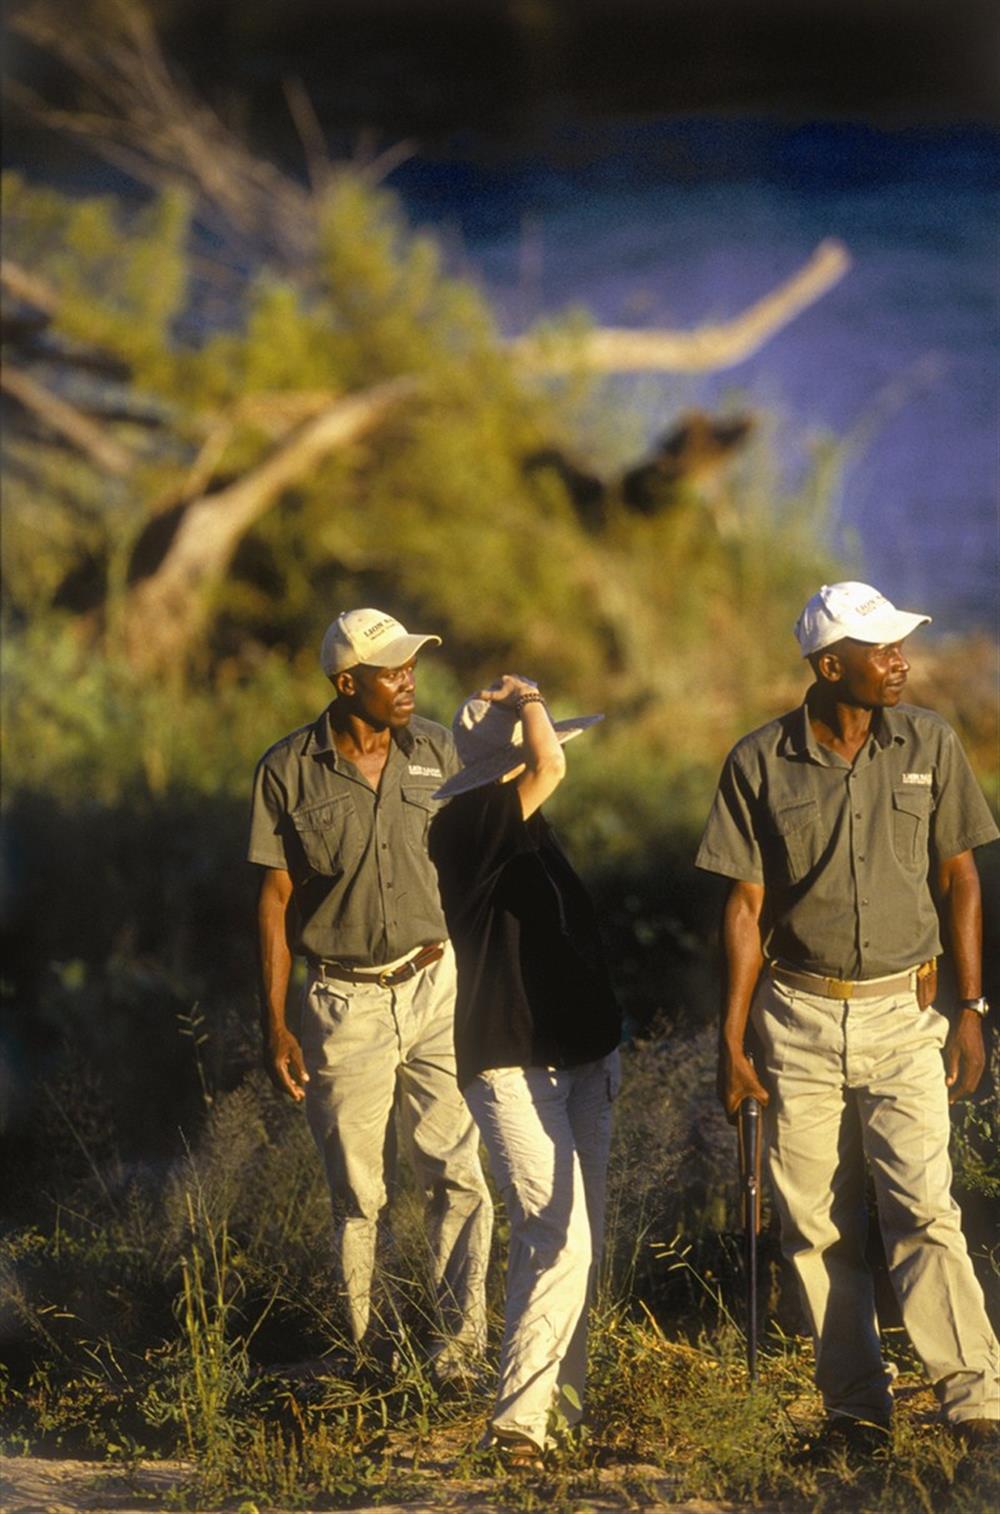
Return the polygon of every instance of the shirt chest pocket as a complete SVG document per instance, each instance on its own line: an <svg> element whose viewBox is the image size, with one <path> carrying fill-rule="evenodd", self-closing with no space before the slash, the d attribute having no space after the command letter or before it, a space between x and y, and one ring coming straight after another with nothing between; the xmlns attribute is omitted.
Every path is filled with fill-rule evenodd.
<svg viewBox="0 0 1000 1514"><path fill-rule="evenodd" d="M340 796L295 810L290 817L308 869L315 874L338 876L352 867L361 854L363 842L360 824L349 796Z"/></svg>
<svg viewBox="0 0 1000 1514"><path fill-rule="evenodd" d="M427 836L430 822L439 807L439 802L432 798L433 788L413 785L403 785L401 789L402 801L402 826L405 839L414 849L425 852L427 848Z"/></svg>
<svg viewBox="0 0 1000 1514"><path fill-rule="evenodd" d="M771 824L777 843L778 858L787 882L794 883L804 878L820 859L819 806L814 798L775 806L771 813Z"/></svg>
<svg viewBox="0 0 1000 1514"><path fill-rule="evenodd" d="M925 863L928 855L928 830L931 807L931 789L923 788L898 788L893 791L892 826L892 838L895 855L900 862L909 867L918 867Z"/></svg>

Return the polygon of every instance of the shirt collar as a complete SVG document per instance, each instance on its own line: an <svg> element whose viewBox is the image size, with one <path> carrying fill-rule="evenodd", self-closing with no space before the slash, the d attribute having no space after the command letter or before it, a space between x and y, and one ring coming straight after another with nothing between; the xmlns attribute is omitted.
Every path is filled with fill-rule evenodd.
<svg viewBox="0 0 1000 1514"><path fill-rule="evenodd" d="M807 704L804 700L801 705L781 718L782 732L779 744L780 755L791 758L805 758L818 762L822 760L818 744L812 732L808 716Z"/></svg>
<svg viewBox="0 0 1000 1514"><path fill-rule="evenodd" d="M801 705L782 718L782 733L779 745L780 755L792 758L802 758L826 765L827 757L814 736L809 718L807 698ZM869 734L869 748L872 740L880 750L905 739L897 712L887 707L882 707L874 711Z"/></svg>
<svg viewBox="0 0 1000 1514"><path fill-rule="evenodd" d="M334 743L331 716L332 702L307 729L304 753L318 757L330 755L336 768L341 768L344 760L340 756ZM392 743L400 749L405 756L410 756L416 743L416 737L408 727L403 727L391 732Z"/></svg>
<svg viewBox="0 0 1000 1514"><path fill-rule="evenodd" d="M906 740L902 721L897 710L882 706L876 713L873 722L872 734L879 747L885 748L893 744L903 744Z"/></svg>

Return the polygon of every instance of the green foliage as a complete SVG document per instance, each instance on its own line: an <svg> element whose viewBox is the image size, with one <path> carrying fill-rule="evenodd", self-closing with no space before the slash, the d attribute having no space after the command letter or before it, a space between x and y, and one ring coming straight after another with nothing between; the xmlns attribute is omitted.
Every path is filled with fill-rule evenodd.
<svg viewBox="0 0 1000 1514"><path fill-rule="evenodd" d="M234 653L244 682L260 667L259 645L313 648L333 610L352 599L384 602L442 629L462 681L479 682L512 658L572 700L641 712L640 721L603 751L612 768L644 753L676 770L721 753L722 737L770 703L761 688L782 665L788 625L805 593L832 565L821 543L833 475L828 449L803 484L788 494L767 443L711 503L694 493L653 519L634 517L610 493L604 529L584 525L562 482L551 471L525 469L525 459L545 446L587 456L595 430L583 377L546 384L526 378L497 336L490 310L474 287L443 274L434 244L407 228L395 198L344 171L318 206L316 263L297 280L264 269L233 293L226 325L207 331L190 319L191 255L185 206L173 193L129 213L111 201L75 201L13 178L7 183L11 252L57 290L60 332L127 362L129 377L108 390L120 409L152 407L158 420L140 435L126 420L112 426L139 458L132 474L109 485L93 468L31 438L15 438L7 527L7 604L58 638L61 626L49 609L86 570L104 598L107 683L121 683L119 637L129 555L144 526L191 491L223 484L255 467L300 419L340 395L406 374L417 382L413 398L384 421L376 437L336 451L288 490L246 536L231 573L213 590L214 639L193 656L201 675L218 680ZM603 388L607 431L634 432L634 421ZM136 768L177 770L170 751L153 758L148 740ZM100 621L72 621L92 657ZM137 699L151 721L153 702L138 688ZM713 701L692 700L710 686Z"/></svg>
<svg viewBox="0 0 1000 1514"><path fill-rule="evenodd" d="M823 440L803 481L787 482L766 423L740 465L708 494L689 488L655 517L633 515L610 488L601 521L583 520L556 471L524 467L533 452L556 446L593 467L620 468L643 446L636 412L581 369L546 383L520 372L478 290L445 274L433 241L408 229L394 196L343 170L316 205L316 256L296 274L264 267L227 287L223 319L208 327L185 198L171 190L137 209L112 199L75 200L12 175L4 180L6 254L52 286L58 300L51 333L73 354L123 364L122 373L42 366L41 378L101 422L134 461L117 477L27 426L7 439L4 562L5 882L16 952L2 991L15 1011L11 1189L18 1224L0 1240L0 1304L13 1367L2 1388L12 1445L82 1448L129 1458L149 1442L197 1457L193 1502L379 1501L439 1488L416 1465L435 1437L448 1437L452 1462L497 1491L474 1448L487 1404L483 1393L440 1402L421 1359L433 1322L422 1205L405 1181L393 1195L393 1245L382 1253L376 1308L402 1341L403 1370L388 1388L360 1388L343 1374L343 1320L327 1267L328 1196L302 1112L280 1103L256 1070L251 881L241 863L248 778L264 748L316 715L330 693L315 659L323 627L347 603L382 603L447 643L419 664L421 710L445 722L462 696L509 665L540 678L557 715L603 709L607 721L569 750L570 777L551 806L559 831L597 889L626 1011L649 1029L628 1051L611 1168L607 1260L594 1342L592 1439L563 1432L541 1479L510 1479L502 1495L518 1508L572 1509L597 1483L595 1447L663 1466L672 1497L795 1498L829 1509L848 1470L802 1472L793 1461L792 1405L816 1416L808 1349L772 1331L760 1390L745 1393L738 1326L726 1315L736 1291L734 1142L713 1098L714 893L689 860L723 754L738 734L798 700L802 684L789 629L805 596L839 568L825 545L841 450ZM371 432L302 475L250 529L212 597L207 636L158 678L138 671L123 635L136 542L190 499L245 477L324 405L399 375L415 379L412 397ZM856 1508L927 1507L954 1488L955 1453L902 1416L896 1462L850 1484ZM942 677L950 716L973 731L983 772L996 758L988 707L992 653L960 647ZM966 1193L996 1198L997 1093L958 1117L955 1168ZM282 1377L282 1363L309 1358L324 1365L312 1385ZM979 679L964 713L954 668ZM501 1301L500 1264L490 1285L495 1336ZM583 336L586 316L576 312L560 329Z"/></svg>
<svg viewBox="0 0 1000 1514"><path fill-rule="evenodd" d="M4 174L2 184L5 221L5 254L51 284L60 297L53 328L68 339L113 353L132 365L140 387L170 391L169 353L174 323L184 306L187 289L186 241L189 229L189 207L183 195L172 188L130 215L114 197L76 200L50 188L30 185L19 174Z"/></svg>
<svg viewBox="0 0 1000 1514"><path fill-rule="evenodd" d="M956 1183L969 1194L994 1202L1000 1199L1000 1039L994 1035L986 1081L985 1095L974 1102L965 1100L958 1106L953 1123L952 1158Z"/></svg>
<svg viewBox="0 0 1000 1514"><path fill-rule="evenodd" d="M181 1285L174 1307L179 1329L178 1337L163 1353L154 1380L148 1385L142 1404L143 1415L151 1425L179 1424L183 1429L185 1449L199 1462L202 1480L211 1488L230 1467L230 1452L235 1424L233 1406L245 1390L248 1372L248 1345L254 1330L235 1331L233 1325L243 1289L242 1282L234 1266L227 1224L214 1225L204 1206L202 1193L196 1188L185 1193L189 1236L187 1249L179 1257Z"/></svg>

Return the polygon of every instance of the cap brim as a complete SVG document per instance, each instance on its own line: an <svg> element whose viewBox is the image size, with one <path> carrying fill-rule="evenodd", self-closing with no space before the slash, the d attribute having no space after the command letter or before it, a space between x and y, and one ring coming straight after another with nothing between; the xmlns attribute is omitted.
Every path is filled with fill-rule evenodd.
<svg viewBox="0 0 1000 1514"><path fill-rule="evenodd" d="M931 621L931 616L897 610L891 615L884 618L878 625L874 624L866 627L867 634L862 637L856 636L852 638L866 643L879 645L894 643L902 640L910 634L918 627Z"/></svg>
<svg viewBox="0 0 1000 1514"><path fill-rule="evenodd" d="M932 616L895 610L891 614L865 622L863 635L842 626L833 628L827 639L802 649L802 657L808 657L842 640L848 639L871 645L887 645L902 641L921 625L932 623Z"/></svg>
<svg viewBox="0 0 1000 1514"><path fill-rule="evenodd" d="M525 758L523 746L511 744L500 748L465 766L436 790L432 797L439 799L452 798L459 794L491 783L524 762ZM565 743L605 718L602 713L552 722L561 745Z"/></svg>

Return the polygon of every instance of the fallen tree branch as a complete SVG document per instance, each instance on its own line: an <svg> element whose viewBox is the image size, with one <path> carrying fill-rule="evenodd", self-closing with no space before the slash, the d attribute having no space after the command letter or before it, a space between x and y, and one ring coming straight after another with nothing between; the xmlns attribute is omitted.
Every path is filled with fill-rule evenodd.
<svg viewBox="0 0 1000 1514"><path fill-rule="evenodd" d="M416 390L417 382L407 378L390 381L336 402L285 439L270 457L234 483L216 493L200 497L186 507L165 554L153 574L133 585L126 613L126 637L129 654L138 665L156 665L176 657L189 645L206 609L206 588L223 575L241 538L283 492L336 449L359 439L377 425L390 410Z"/></svg>
<svg viewBox="0 0 1000 1514"><path fill-rule="evenodd" d="M515 353L531 371L559 372L576 365L598 372L627 372L650 371L691 372L713 371L735 365L756 353L774 334L836 284L850 268L849 251L840 242L829 238L818 246L806 264L786 282L728 322L707 325L686 331L598 328L579 338L556 339L525 336L512 345Z"/></svg>
<svg viewBox="0 0 1000 1514"><path fill-rule="evenodd" d="M134 463L133 456L101 427L76 407L40 384L25 371L7 362L0 369L0 388L52 432L64 439L104 471L123 478L130 472Z"/></svg>
<svg viewBox="0 0 1000 1514"><path fill-rule="evenodd" d="M0 287L12 296L50 316L55 314L59 304L59 295L55 288L43 279L30 273L15 262L7 258L0 258Z"/></svg>

